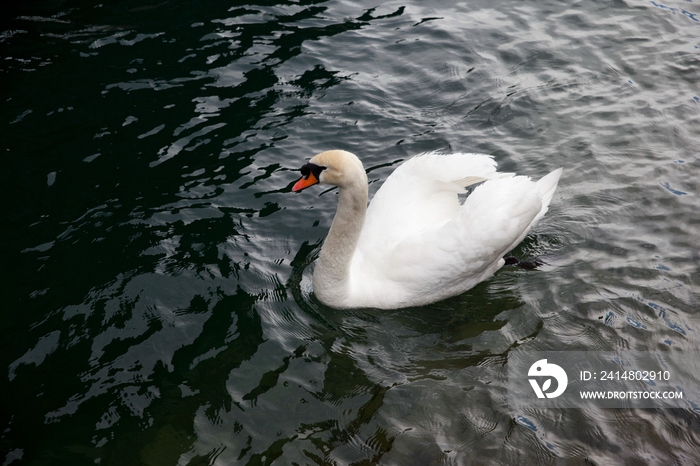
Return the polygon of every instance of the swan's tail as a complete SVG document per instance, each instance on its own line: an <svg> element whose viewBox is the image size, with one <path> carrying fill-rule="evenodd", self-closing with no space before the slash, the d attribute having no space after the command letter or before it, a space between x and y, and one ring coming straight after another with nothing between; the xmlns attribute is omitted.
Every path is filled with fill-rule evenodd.
<svg viewBox="0 0 700 466"><path fill-rule="evenodd" d="M563 168L560 168L551 172L536 182L537 188L540 193L541 193L543 201L543 206L548 206L558 185L558 182L563 171Z"/></svg>
<svg viewBox="0 0 700 466"><path fill-rule="evenodd" d="M542 198L542 208L540 212L532 222L533 227L547 211L547 210L558 184L558 182L563 172L563 168L558 169L553 171L546 175L536 182L536 186Z"/></svg>

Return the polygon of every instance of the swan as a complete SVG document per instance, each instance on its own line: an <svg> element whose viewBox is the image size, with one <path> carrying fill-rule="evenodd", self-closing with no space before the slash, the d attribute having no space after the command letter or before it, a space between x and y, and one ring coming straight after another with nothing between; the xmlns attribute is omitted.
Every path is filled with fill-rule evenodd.
<svg viewBox="0 0 700 466"><path fill-rule="evenodd" d="M444 154L432 152L416 156L403 163L386 179L368 207L368 179L360 159L352 153L340 149L318 153L300 168L302 177L293 186L292 191L298 192L318 183L339 187L337 211L316 263L312 279L313 293L324 304L338 309L357 308L393 309L430 304L464 292L490 277L505 264L504 255L518 245L547 211L562 172L562 168L553 171L535 183L525 176L496 172L496 163L491 156L471 153ZM458 194L467 192L465 188L481 182L460 206Z"/></svg>

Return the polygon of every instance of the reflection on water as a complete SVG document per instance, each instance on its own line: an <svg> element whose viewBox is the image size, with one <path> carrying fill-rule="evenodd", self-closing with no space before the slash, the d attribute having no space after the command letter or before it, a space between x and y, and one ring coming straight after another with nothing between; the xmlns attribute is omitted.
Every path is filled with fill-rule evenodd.
<svg viewBox="0 0 700 466"><path fill-rule="evenodd" d="M696 350L698 285L697 154L700 138L698 13L691 2L632 1L573 5L545 1L532 3L365 4L351 1L276 2L272 4L107 3L86 5L47 2L4 6L0 28L3 145L1 250L4 260L1 360L7 377L0 377L3 464L548 464L556 462L695 464L700 430L697 399L674 410L515 410L507 405L507 366L510 350ZM388 312L369 309L340 312L320 305L311 292L310 275L336 206L335 189L298 197L289 192L299 166L313 154L331 147L353 151L364 160L373 194L401 160L430 149L493 153L502 169L538 176L562 165L566 171L547 217L514 253L546 262L538 271L506 270L461 296L429 306Z"/></svg>

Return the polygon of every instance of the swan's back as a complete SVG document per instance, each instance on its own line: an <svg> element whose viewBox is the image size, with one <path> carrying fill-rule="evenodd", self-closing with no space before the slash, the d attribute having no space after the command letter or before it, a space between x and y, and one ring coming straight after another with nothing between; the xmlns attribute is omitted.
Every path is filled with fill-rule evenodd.
<svg viewBox="0 0 700 466"><path fill-rule="evenodd" d="M563 170L556 170L535 183L527 177L498 173L492 157L479 154L456 154L444 155L432 153L413 158L402 165L389 177L374 197L368 209L365 223L351 267L352 291L356 305L391 308L425 304L459 294L488 278L503 265L503 256L517 245L546 212ZM467 197L463 205L459 205L458 194L466 191L464 186L486 180Z"/></svg>
<svg viewBox="0 0 700 466"><path fill-rule="evenodd" d="M490 155L464 153L444 154L432 152L416 156L403 163L390 175L374 196L367 211L364 230L360 240L359 248L370 250L397 243L407 235L415 233L419 229L423 229L443 223L454 217L460 209L458 194L466 193L466 186L489 179L512 175L496 172L496 163Z"/></svg>

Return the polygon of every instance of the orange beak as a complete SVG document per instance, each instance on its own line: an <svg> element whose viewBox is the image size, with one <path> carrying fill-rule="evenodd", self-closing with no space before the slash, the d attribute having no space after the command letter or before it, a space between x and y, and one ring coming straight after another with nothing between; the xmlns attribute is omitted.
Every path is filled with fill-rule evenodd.
<svg viewBox="0 0 700 466"><path fill-rule="evenodd" d="M315 184L319 183L319 180L315 177L313 173L309 173L309 175L298 180L295 184L292 189L293 192L298 192Z"/></svg>

